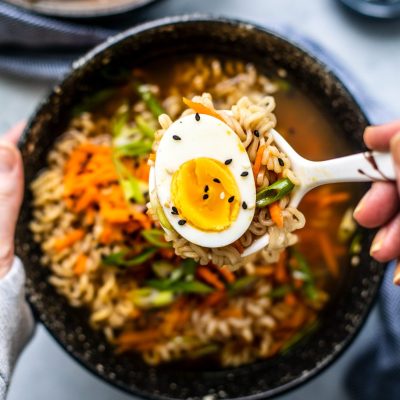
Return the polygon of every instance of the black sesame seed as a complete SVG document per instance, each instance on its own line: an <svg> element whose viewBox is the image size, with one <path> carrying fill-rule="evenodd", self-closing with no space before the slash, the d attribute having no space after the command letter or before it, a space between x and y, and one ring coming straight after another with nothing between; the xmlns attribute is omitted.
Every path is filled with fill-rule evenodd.
<svg viewBox="0 0 400 400"><path fill-rule="evenodd" d="M217 183L221 183L221 182L218 178L214 178L213 181Z"/></svg>
<svg viewBox="0 0 400 400"><path fill-rule="evenodd" d="M184 226L182 225L186 224L187 221L182 219L183 220L179 220L178 223L179 225Z"/></svg>
<svg viewBox="0 0 400 400"><path fill-rule="evenodd" d="M280 158L278 158L279 165L283 167L285 165L284 161Z"/></svg>
<svg viewBox="0 0 400 400"><path fill-rule="evenodd" d="M209 186L207 184L204 189L204 191L206 194L209 190Z"/></svg>
<svg viewBox="0 0 400 400"><path fill-rule="evenodd" d="M204 194L203 196L203 200L204 200L208 199L209 195L208 194Z"/></svg>
<svg viewBox="0 0 400 400"><path fill-rule="evenodd" d="M171 214L176 215L178 214L178 212L177 208L173 206L172 209Z"/></svg>
<svg viewBox="0 0 400 400"><path fill-rule="evenodd" d="M176 140L182 140L180 139L182 138L177 135L173 135L173 139Z"/></svg>
<svg viewBox="0 0 400 400"><path fill-rule="evenodd" d="M249 172L247 171L245 171L241 173L241 176L244 177L248 176Z"/></svg>
<svg viewBox="0 0 400 400"><path fill-rule="evenodd" d="M248 209L246 208L248 207L246 202L243 202L242 204L242 208L244 209Z"/></svg>
<svg viewBox="0 0 400 400"><path fill-rule="evenodd" d="M234 201L234 196L230 196L232 197L229 197L228 202L231 203Z"/></svg>
<svg viewBox="0 0 400 400"><path fill-rule="evenodd" d="M225 165L228 165L232 163L232 159L228 159L225 161Z"/></svg>
<svg viewBox="0 0 400 400"><path fill-rule="evenodd" d="M195 115L195 117L196 121L200 121L200 116L197 112Z"/></svg>
<svg viewBox="0 0 400 400"><path fill-rule="evenodd" d="M256 137L260 137L258 136L260 135L258 130L254 130L254 132L253 132Z"/></svg>

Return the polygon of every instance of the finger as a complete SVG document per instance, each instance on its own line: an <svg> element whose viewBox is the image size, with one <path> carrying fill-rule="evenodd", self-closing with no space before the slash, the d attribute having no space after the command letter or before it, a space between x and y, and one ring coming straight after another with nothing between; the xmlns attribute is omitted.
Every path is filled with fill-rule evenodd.
<svg viewBox="0 0 400 400"><path fill-rule="evenodd" d="M13 144L17 144L20 137L21 136L26 125L25 121L20 121L15 125L4 135L4 139L5 139L13 143Z"/></svg>
<svg viewBox="0 0 400 400"><path fill-rule="evenodd" d="M359 203L354 212L354 217L359 224L368 228L374 228L385 224L398 212L400 205L399 195L395 184L388 182L374 182L371 188L364 196Z"/></svg>
<svg viewBox="0 0 400 400"><path fill-rule="evenodd" d="M8 271L12 264L14 252L14 239L15 227L23 195L23 172L21 156L17 148L11 143L5 140L0 140L0 278L4 276Z"/></svg>
<svg viewBox="0 0 400 400"><path fill-rule="evenodd" d="M371 126L366 128L364 132L364 141L368 148L375 150L382 151L387 151L389 148L390 141L393 136L400 131L400 121L396 121L390 123L378 126Z"/></svg>
<svg viewBox="0 0 400 400"><path fill-rule="evenodd" d="M370 252L371 256L377 260L382 262L386 262L390 260L398 258L400 255L400 213L398 213L395 218L379 230L373 241Z"/></svg>
<svg viewBox="0 0 400 400"><path fill-rule="evenodd" d="M396 267L395 269L393 281L396 285L400 286L400 257L397 261Z"/></svg>
<svg viewBox="0 0 400 400"><path fill-rule="evenodd" d="M398 133L391 139L390 144L390 148L392 156L394 163L397 184L398 194L400 197L400 133Z"/></svg>

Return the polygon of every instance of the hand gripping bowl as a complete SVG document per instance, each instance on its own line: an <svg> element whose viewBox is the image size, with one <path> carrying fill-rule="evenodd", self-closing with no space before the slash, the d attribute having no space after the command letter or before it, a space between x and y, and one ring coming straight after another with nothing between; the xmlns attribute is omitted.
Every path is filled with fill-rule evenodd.
<svg viewBox="0 0 400 400"><path fill-rule="evenodd" d="M313 97L318 99L322 108L336 120L349 148L354 152L362 150L362 132L368 122L361 108L336 76L311 55L279 36L262 28L232 20L197 16L182 16L155 21L131 29L107 41L76 62L72 70L60 84L56 86L32 118L20 142L26 173L26 193L17 231L16 248L27 269L27 295L37 317L67 352L88 369L108 382L132 394L154 399L170 399L201 398L209 394L216 398L268 398L293 388L313 377L330 364L347 348L362 326L374 301L384 268L369 257L368 251L373 235L365 233L362 245L361 262L359 268L347 267L338 292L321 314L319 329L283 355L238 368L224 369L202 367L195 369L177 366L150 367L133 355L116 355L100 333L93 331L88 323L87 313L82 309L73 309L47 282L49 271L40 265L40 249L34 242L28 226L32 212L29 185L45 164L47 152L64 128L73 106L86 95L100 89L106 79L115 79L125 69L174 56L201 53L243 58L262 68L282 67Z"/></svg>

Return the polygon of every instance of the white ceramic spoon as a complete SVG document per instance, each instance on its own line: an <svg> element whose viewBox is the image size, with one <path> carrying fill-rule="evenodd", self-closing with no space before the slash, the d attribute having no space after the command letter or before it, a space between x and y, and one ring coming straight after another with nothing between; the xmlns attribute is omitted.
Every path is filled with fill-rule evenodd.
<svg viewBox="0 0 400 400"><path fill-rule="evenodd" d="M291 162L291 168L301 183L294 190L291 195L290 206L297 207L305 195L312 189L321 185L333 183L348 182L387 181L395 180L395 174L393 162L390 153L372 152L366 152L320 162L316 162L308 160L299 155L279 133L275 130L270 131L278 148L287 155ZM259 251L267 245L269 241L269 234L265 235L256 240L242 253L242 258Z"/></svg>

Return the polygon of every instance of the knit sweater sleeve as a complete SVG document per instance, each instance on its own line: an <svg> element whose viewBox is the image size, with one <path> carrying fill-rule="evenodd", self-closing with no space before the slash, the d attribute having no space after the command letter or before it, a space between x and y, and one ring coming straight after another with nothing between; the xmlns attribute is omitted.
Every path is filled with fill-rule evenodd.
<svg viewBox="0 0 400 400"><path fill-rule="evenodd" d="M0 400L5 399L12 371L18 357L24 346L32 334L34 325L31 311L25 299L24 292L25 274L23 266L19 259L15 258L11 269L4 278L0 279Z"/></svg>

